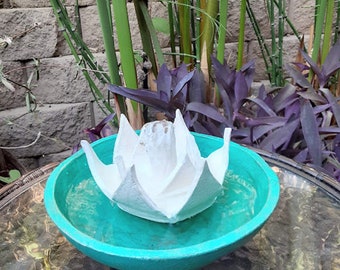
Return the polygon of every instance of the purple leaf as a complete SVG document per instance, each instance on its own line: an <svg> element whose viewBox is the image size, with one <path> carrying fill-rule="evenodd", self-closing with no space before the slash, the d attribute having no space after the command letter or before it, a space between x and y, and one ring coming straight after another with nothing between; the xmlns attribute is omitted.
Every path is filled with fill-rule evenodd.
<svg viewBox="0 0 340 270"><path fill-rule="evenodd" d="M99 124L98 124L94 127L85 129L84 131L89 137L91 142L95 141L100 138L105 137L105 134L111 132L110 136L112 133L112 132L111 128L106 125L114 118L116 114L114 113L107 115Z"/></svg>
<svg viewBox="0 0 340 270"><path fill-rule="evenodd" d="M291 100L293 96L295 96L296 89L292 84L288 84L282 88L278 91L278 93L273 99L273 106L276 111L280 111L283 108L287 106L287 100Z"/></svg>
<svg viewBox="0 0 340 270"><path fill-rule="evenodd" d="M218 110L216 107L213 107L207 104L204 104L196 102L192 102L188 104L187 105L186 110L189 111L196 112L206 116L220 123L227 123L227 119L224 117L222 115Z"/></svg>
<svg viewBox="0 0 340 270"><path fill-rule="evenodd" d="M239 72L236 74L235 89L235 95L234 110L237 111L238 111L241 106L243 101L248 95L249 89L247 85L247 83L243 74Z"/></svg>
<svg viewBox="0 0 340 270"><path fill-rule="evenodd" d="M302 150L292 159L297 162L302 163L306 162L308 153L308 149L306 148Z"/></svg>
<svg viewBox="0 0 340 270"><path fill-rule="evenodd" d="M189 100L192 102L199 102L204 103L205 101L205 87L204 78L202 72L195 70L194 74L190 82L189 87Z"/></svg>
<svg viewBox="0 0 340 270"><path fill-rule="evenodd" d="M255 98L250 97L246 98L246 99L255 103L264 111L270 116L276 116L276 113L262 100L258 98Z"/></svg>
<svg viewBox="0 0 340 270"><path fill-rule="evenodd" d="M252 82L253 84L253 79L255 71L255 62L256 61L252 60L242 66L240 70L244 75L245 80L247 85L247 89L250 89Z"/></svg>
<svg viewBox="0 0 340 270"><path fill-rule="evenodd" d="M333 142L333 150L335 154L335 156L339 163L340 161L340 134L337 134L334 139Z"/></svg>
<svg viewBox="0 0 340 270"><path fill-rule="evenodd" d="M322 162L321 141L318 131L318 127L313 113L313 109L309 101L307 100L301 100L301 114L300 118L302 130L308 149L309 153L314 164L321 166Z"/></svg>
<svg viewBox="0 0 340 270"><path fill-rule="evenodd" d="M160 69L158 74L156 82L157 84L157 88L158 90L161 94L162 99L164 99L164 101L169 101L171 96L171 91L172 77L169 71L166 66L166 64L163 64ZM165 98L166 96L166 100Z"/></svg>
<svg viewBox="0 0 340 270"><path fill-rule="evenodd" d="M320 68L319 67L312 59L307 53L302 50L301 51L300 49L301 53L306 61L310 66L314 73L318 76L319 80L320 82L320 80L324 81L324 75L322 73Z"/></svg>
<svg viewBox="0 0 340 270"><path fill-rule="evenodd" d="M320 127L319 129L319 133L322 134L334 134L339 133L340 135L340 127L337 127L328 126L324 127Z"/></svg>
<svg viewBox="0 0 340 270"><path fill-rule="evenodd" d="M302 91L297 91L297 94L304 98L304 99L314 101L312 102L317 102L326 103L327 101L327 100L316 92L314 88L310 88Z"/></svg>
<svg viewBox="0 0 340 270"><path fill-rule="evenodd" d="M260 148L267 151L271 152L276 150L282 145L289 141L293 133L296 129L298 127L299 121L298 119L291 121L284 126L277 129L268 135L260 144Z"/></svg>
<svg viewBox="0 0 340 270"><path fill-rule="evenodd" d="M309 82L303 75L302 73L298 71L294 68L293 69L290 65L286 64L285 67L290 76L293 78L294 82L302 88L306 89L313 88L311 84Z"/></svg>
<svg viewBox="0 0 340 270"><path fill-rule="evenodd" d="M109 85L108 88L113 93L121 95L125 97L136 101L143 104L151 107L162 112L171 114L171 112L169 112L169 103L161 99L159 94L160 93L149 90L139 89L141 90L130 89L125 87L113 85Z"/></svg>
<svg viewBox="0 0 340 270"><path fill-rule="evenodd" d="M322 68L322 72L327 78L333 74L333 73L339 69L340 69L340 40L338 40L332 47L329 52L323 64Z"/></svg>
<svg viewBox="0 0 340 270"><path fill-rule="evenodd" d="M176 96L191 79L193 77L194 73L194 71L193 71L189 73L188 73L179 81L174 90L173 95L174 96Z"/></svg>
<svg viewBox="0 0 340 270"><path fill-rule="evenodd" d="M324 88L320 89L320 91L322 91L326 97L326 98L331 106L333 113L334 116L336 120L338 126L340 127L340 104L338 103L339 99L340 98L335 98L332 93L328 89Z"/></svg>

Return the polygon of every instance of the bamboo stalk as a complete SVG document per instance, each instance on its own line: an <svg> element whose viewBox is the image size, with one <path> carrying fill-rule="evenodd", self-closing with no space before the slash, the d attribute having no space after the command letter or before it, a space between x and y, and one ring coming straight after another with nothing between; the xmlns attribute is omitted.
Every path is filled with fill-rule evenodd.
<svg viewBox="0 0 340 270"><path fill-rule="evenodd" d="M171 1L168 1L168 6L167 4L168 12L169 27L170 35L170 45L172 57L173 65L175 68L177 65L176 56L175 37L175 32L174 17L175 15L173 11L173 5Z"/></svg>
<svg viewBox="0 0 340 270"><path fill-rule="evenodd" d="M326 12L325 16L326 16L325 20L324 35L322 49L321 60L321 64L323 64L326 58L331 47L332 31L333 18L334 8L334 0L328 0L327 3Z"/></svg>
<svg viewBox="0 0 340 270"><path fill-rule="evenodd" d="M249 0L247 0L247 11L248 17L249 17L257 38L258 43L260 47L261 54L265 64L267 74L270 81L271 82L272 82L269 62L271 61L270 57L270 53L267 45L265 42L265 40L261 32L261 30L256 19L253 11L249 2Z"/></svg>
<svg viewBox="0 0 340 270"><path fill-rule="evenodd" d="M317 12L315 22L315 27L314 40L313 45L312 58L316 63L318 62L318 58L321 41L325 15L326 11L326 7L327 1L325 0L323 0L319 2L320 7L317 7Z"/></svg>
<svg viewBox="0 0 340 270"><path fill-rule="evenodd" d="M88 49L86 45L82 40L78 32L75 31L69 18L66 10L62 3L58 0L50 0L51 5L57 19L58 23L63 29L63 35L65 40L68 45L77 65L80 67L83 74L89 84L90 89L93 95L101 110L105 113L112 113L113 110L96 85L93 80L89 73L85 63L92 65L90 68L95 67L93 71L95 75L100 81L104 83L109 81L109 77L107 74L103 73L103 69L99 66L93 61L93 56ZM77 48L80 48L81 58L78 54Z"/></svg>
<svg viewBox="0 0 340 270"><path fill-rule="evenodd" d="M243 64L243 57L244 45L245 27L246 4L246 0L241 0L240 13L240 21L239 25L240 25L239 33L238 46L238 50L237 65L236 67L238 71L242 66Z"/></svg>
<svg viewBox="0 0 340 270"><path fill-rule="evenodd" d="M150 54L153 54L153 49L155 52L158 60L153 63L155 66L154 74L157 75L157 65L161 65L165 62L163 54L157 35L156 31L152 22L152 20L149 13L146 5L144 1L134 0L134 3L138 3L140 5L138 5L142 14L141 15L143 16L143 20L140 21L146 23L142 25L140 25L140 30L144 28L146 28L148 31L150 38L150 42L146 44L148 47L148 51L150 51Z"/></svg>
<svg viewBox="0 0 340 270"><path fill-rule="evenodd" d="M340 1L337 1L336 14L336 20L334 34L333 44L336 43L336 42L338 39L340 28L339 30L340 22Z"/></svg>
<svg viewBox="0 0 340 270"><path fill-rule="evenodd" d="M120 53L120 60L125 83L126 86L130 88L135 89L138 87L134 56L132 43L131 39L130 28L128 19L128 15L126 1L120 0L113 0L112 2L113 12L115 20L116 28L116 33L117 35L119 48L121 48Z"/></svg>
<svg viewBox="0 0 340 270"><path fill-rule="evenodd" d="M126 87L133 89L138 89L137 75L133 50L130 28L127 9L127 4L125 0L113 0L112 5L115 22L115 26L119 46L120 50L120 60L124 79ZM127 112L130 123L134 129L140 129L143 122L141 118L142 117L140 105L137 102L126 99L125 98L125 102L127 106Z"/></svg>
<svg viewBox="0 0 340 270"><path fill-rule="evenodd" d="M109 0L97 0L97 5L98 13L102 31L103 37L104 46L107 60L110 77L110 81L112 84L121 85L121 82L119 72L118 64L113 37L112 21L110 17L110 7L108 4Z"/></svg>
<svg viewBox="0 0 340 270"><path fill-rule="evenodd" d="M223 63L224 59L225 46L227 30L227 26L228 6L228 0L220 0L219 7L219 14L220 14L219 18L218 37L217 48L217 52L216 56L218 60L222 63Z"/></svg>
<svg viewBox="0 0 340 270"><path fill-rule="evenodd" d="M201 1L199 0L197 0L194 12L195 19L194 17L195 23L195 32L194 30L195 36L195 44L196 52L195 54L197 58L196 59L196 68L200 70L201 68L201 25L202 15L200 7L201 5Z"/></svg>
<svg viewBox="0 0 340 270"><path fill-rule="evenodd" d="M110 4L110 0L97 0L97 4L98 14L101 26L105 51L110 77L110 83L118 85L121 85L121 78L120 78L118 62L115 47L113 36L113 31L112 24L113 24ZM114 94L114 99L116 103L116 107L119 108L119 116L120 113L127 114L124 99L123 97ZM109 101L109 94L108 99Z"/></svg>
<svg viewBox="0 0 340 270"><path fill-rule="evenodd" d="M267 1L267 7L270 21L271 37L271 53L270 57L272 66L271 67L271 78L275 85L277 80L276 75L276 68L275 68L277 65L276 44L275 21L274 22L275 15L274 8L274 4L272 1L268 0Z"/></svg>
<svg viewBox="0 0 340 270"><path fill-rule="evenodd" d="M277 49L278 47L277 58L277 64L275 67L276 78L275 82L275 86L283 86L284 82L283 77L283 46L284 26L284 12L285 8L283 0L279 0L278 3L279 22L278 25L278 44Z"/></svg>
<svg viewBox="0 0 340 270"><path fill-rule="evenodd" d="M191 64L193 59L189 56L192 54L191 42L190 25L190 1L188 0L178 0L179 28L180 26L179 32L180 30L180 50L182 54L181 58L183 62L187 64Z"/></svg>

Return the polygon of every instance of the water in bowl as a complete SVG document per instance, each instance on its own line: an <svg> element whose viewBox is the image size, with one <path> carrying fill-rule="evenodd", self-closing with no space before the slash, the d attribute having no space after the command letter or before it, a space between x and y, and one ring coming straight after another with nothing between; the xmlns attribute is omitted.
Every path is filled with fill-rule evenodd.
<svg viewBox="0 0 340 270"><path fill-rule="evenodd" d="M228 233L240 227L256 215L255 207L255 203L257 195L255 188L244 179L235 174L228 172L225 177L224 188L221 194L210 208L191 218L175 224L164 224L146 220L129 214L121 210L113 203L108 200L100 190L92 178L82 180L74 184L69 190L66 196L67 210L65 214L74 227L89 236L99 241L107 243L114 246L150 250L160 250L173 249L197 244L224 236Z"/></svg>

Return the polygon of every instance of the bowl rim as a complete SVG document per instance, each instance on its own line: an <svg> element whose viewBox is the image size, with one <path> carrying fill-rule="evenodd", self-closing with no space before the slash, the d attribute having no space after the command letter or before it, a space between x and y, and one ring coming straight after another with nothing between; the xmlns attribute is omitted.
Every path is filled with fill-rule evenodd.
<svg viewBox="0 0 340 270"><path fill-rule="evenodd" d="M54 193L57 179L62 170L75 159L80 158L84 153L83 148L60 163L52 172L47 181L44 193L44 199L45 207L49 216L61 232L69 241L100 253L104 253L111 256L140 259L146 258L149 260L155 259L160 260L177 259L209 253L232 245L245 238L260 229L273 212L279 200L280 190L279 178L261 156L252 150L231 141L229 147L236 147L238 151L242 151L257 163L264 173L268 182L268 194L267 199L264 204L259 213L236 229L220 237L189 246L169 249L139 249L112 245L93 238L74 227L64 216L60 210L55 200ZM195 137L200 137L212 140L224 141L223 139L209 135L192 132ZM116 134L97 140L91 144L93 147L111 140Z"/></svg>

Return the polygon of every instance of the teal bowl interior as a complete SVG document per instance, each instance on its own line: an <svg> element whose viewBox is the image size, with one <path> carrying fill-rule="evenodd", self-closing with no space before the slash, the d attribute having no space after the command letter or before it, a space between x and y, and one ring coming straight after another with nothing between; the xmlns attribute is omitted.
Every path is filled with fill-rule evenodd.
<svg viewBox="0 0 340 270"><path fill-rule="evenodd" d="M122 211L105 197L96 185L90 174L84 152L81 150L64 161L53 171L47 182L45 190L45 204L48 214L63 234L75 247L88 256L108 266L119 269L195 269L206 265L242 245L251 239L262 226L272 213L278 201L279 195L279 181L276 175L260 156L254 152L235 143L230 143L230 157L228 171L225 178L223 192L212 206L194 217L172 225L153 222L133 216ZM107 164L112 162L113 148L117 136L113 135L91 144L103 162ZM213 151L222 146L223 139L215 137L193 133L202 155L206 157Z"/></svg>

